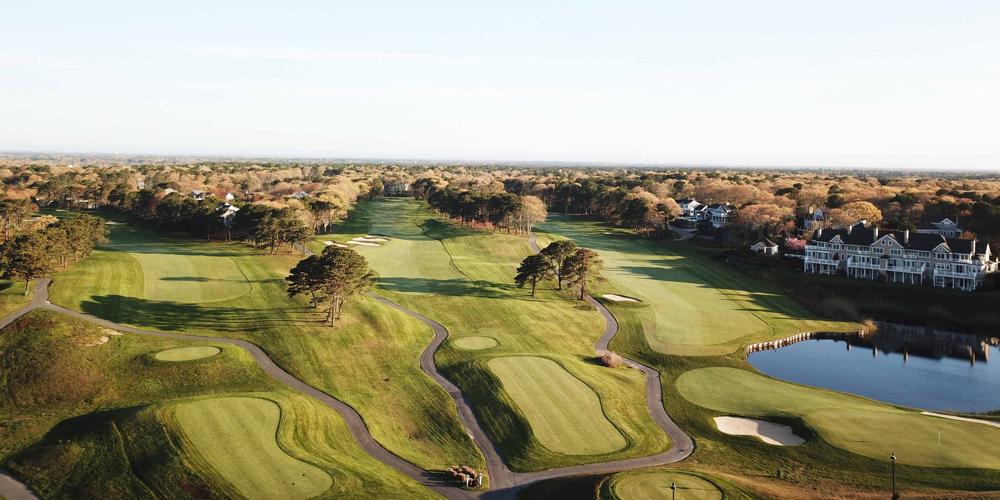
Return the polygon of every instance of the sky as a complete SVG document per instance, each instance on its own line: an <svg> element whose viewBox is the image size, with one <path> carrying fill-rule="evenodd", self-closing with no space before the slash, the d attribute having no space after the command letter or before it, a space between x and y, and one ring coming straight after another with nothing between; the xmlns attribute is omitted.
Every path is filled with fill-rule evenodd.
<svg viewBox="0 0 1000 500"><path fill-rule="evenodd" d="M40 151L448 160L555 161L719 165L1000 169L1000 1L847 0L835 2L804 0L555 2L506 0L501 2L325 1L19 2L0 1L0 151Z"/></svg>

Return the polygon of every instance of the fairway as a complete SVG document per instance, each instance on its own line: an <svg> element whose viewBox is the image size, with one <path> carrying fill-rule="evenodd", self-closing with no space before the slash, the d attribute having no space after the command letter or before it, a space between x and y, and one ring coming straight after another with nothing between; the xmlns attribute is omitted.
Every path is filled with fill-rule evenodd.
<svg viewBox="0 0 1000 500"><path fill-rule="evenodd" d="M639 237L633 233L582 217L552 215L538 230L575 240L578 245L598 251L605 263L604 274L616 291L650 306L631 309L640 319L647 343L654 350L671 355L720 355L735 352L741 345L761 339L785 336L806 331L850 330L857 328L847 323L820 320L777 291L728 269L726 264L707 257L704 250L691 247L691 243L653 241Z"/></svg>
<svg viewBox="0 0 1000 500"><path fill-rule="evenodd" d="M693 370L682 374L676 381L677 389L685 399L700 406L722 412L764 418L771 416L799 417L830 444L867 457L884 460L892 453L896 454L900 463L932 467L973 468L1000 468L1000 429L972 423L941 419L897 408L854 396L789 384L735 368L713 367Z"/></svg>
<svg viewBox="0 0 1000 500"><path fill-rule="evenodd" d="M231 484L244 496L250 498L307 498L321 494L332 486L332 478L321 469L286 454L275 440L282 411L276 403L259 398L225 397L178 404L174 414L185 438L185 442L193 448L193 452L226 481Z"/></svg>
<svg viewBox="0 0 1000 500"><path fill-rule="evenodd" d="M467 350L479 350L486 349L497 346L498 342L494 338L487 337L471 336L457 339L453 342L456 348Z"/></svg>
<svg viewBox="0 0 1000 500"><path fill-rule="evenodd" d="M572 455L589 455L609 453L625 447L627 443L623 436L604 415L600 400L591 388L549 359L532 356L510 356L492 359L488 363L490 368L502 382L503 387L529 422L533 433L543 446L554 452Z"/></svg>
<svg viewBox="0 0 1000 500"><path fill-rule="evenodd" d="M124 225L114 225L112 231L110 244L99 248L88 258L86 266L75 266L61 275L52 289L52 300L63 303L111 296L169 303L198 304L226 301L238 298L251 292L252 286L234 258L249 254L252 250L241 245L231 244L206 245L195 240L171 239ZM91 292L89 296L79 296L85 290ZM84 290L74 290L81 285Z"/></svg>
<svg viewBox="0 0 1000 500"><path fill-rule="evenodd" d="M652 470L618 474L609 479L610 483L610 488L614 498L620 500L660 500L671 497L671 483L676 485L676 498L687 500L715 500L723 498L723 493L715 484L698 476L677 471L661 470Z"/></svg>
<svg viewBox="0 0 1000 500"><path fill-rule="evenodd" d="M212 346L195 346L193 347L185 347L170 349L158 352L153 356L160 361L173 362L188 361L206 358L213 356L221 352L220 348Z"/></svg>

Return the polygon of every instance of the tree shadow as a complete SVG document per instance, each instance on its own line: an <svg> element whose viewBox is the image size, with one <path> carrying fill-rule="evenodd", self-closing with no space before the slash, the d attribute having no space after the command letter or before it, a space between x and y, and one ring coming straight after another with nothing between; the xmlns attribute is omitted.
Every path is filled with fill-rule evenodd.
<svg viewBox="0 0 1000 500"><path fill-rule="evenodd" d="M314 326L322 322L317 310L309 306L258 309L184 303L168 301L157 301L117 295L92 296L91 300L83 301L80 306L82 312L115 322L167 331L179 331L192 329L222 332L241 332L271 330L281 327Z"/></svg>
<svg viewBox="0 0 1000 500"><path fill-rule="evenodd" d="M512 291L517 289L514 285L503 285L493 282L482 280L454 279L440 279L406 278L400 277L388 278L380 277L378 281L379 287L387 291L406 293L427 293L452 296L466 296L492 298L510 298Z"/></svg>

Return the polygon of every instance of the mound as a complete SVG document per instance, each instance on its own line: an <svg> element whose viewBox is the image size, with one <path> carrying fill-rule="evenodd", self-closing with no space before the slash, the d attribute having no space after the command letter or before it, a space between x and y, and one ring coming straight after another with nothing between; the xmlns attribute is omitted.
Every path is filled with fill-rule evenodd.
<svg viewBox="0 0 1000 500"><path fill-rule="evenodd" d="M213 346L194 346L190 347L183 347L164 350L155 354L154 358L160 361L173 362L189 361L211 357L221 352L220 348Z"/></svg>

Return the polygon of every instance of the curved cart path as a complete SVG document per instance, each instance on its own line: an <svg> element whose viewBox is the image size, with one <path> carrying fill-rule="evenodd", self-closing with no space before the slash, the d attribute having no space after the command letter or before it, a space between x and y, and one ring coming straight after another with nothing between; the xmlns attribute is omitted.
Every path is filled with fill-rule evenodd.
<svg viewBox="0 0 1000 500"><path fill-rule="evenodd" d="M145 330L109 321L53 304L48 301L48 287L50 279L38 280L31 303L0 320L0 328L5 327L28 312L37 309L49 310L122 332L179 340L199 341L237 346L247 351L266 374L289 388L311 396L327 406L337 411L345 421L349 430L364 451L377 460L393 468L447 498L463 499L476 497L475 492L449 485L433 474L399 457L383 447L373 438L360 415L352 407L301 381L282 369L259 347L247 341L229 338L179 334ZM0 498L35 498L27 487L8 475L1 475L0 480Z"/></svg>

